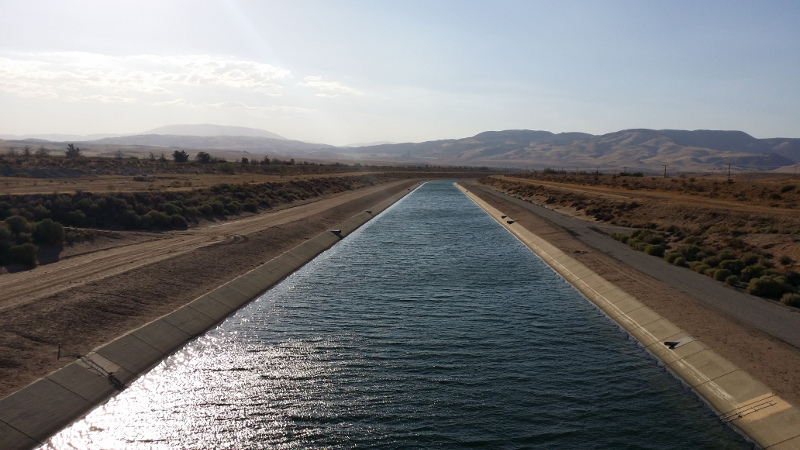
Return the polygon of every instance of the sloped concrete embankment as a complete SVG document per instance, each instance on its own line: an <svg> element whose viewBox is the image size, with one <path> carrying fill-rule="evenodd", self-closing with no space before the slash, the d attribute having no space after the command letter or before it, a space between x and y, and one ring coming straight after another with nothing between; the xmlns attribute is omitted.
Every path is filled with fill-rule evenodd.
<svg viewBox="0 0 800 450"><path fill-rule="evenodd" d="M198 298L181 308L97 348L84 357L0 400L0 449L18 449L35 448L59 431L101 404L191 340L201 335L345 237L399 200L414 189L408 189L353 217L331 230L320 234L276 258Z"/></svg>
<svg viewBox="0 0 800 450"><path fill-rule="evenodd" d="M611 319L624 329L708 404L719 416L722 421L733 426L762 448L769 449L800 449L800 410L772 393L770 389L714 352L697 340L585 266L525 228L461 186L458 186L465 194L533 251Z"/></svg>

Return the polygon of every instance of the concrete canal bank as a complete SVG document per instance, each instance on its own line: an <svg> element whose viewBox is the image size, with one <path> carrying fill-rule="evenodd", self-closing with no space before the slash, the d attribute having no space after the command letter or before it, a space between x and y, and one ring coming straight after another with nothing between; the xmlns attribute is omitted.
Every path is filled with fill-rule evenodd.
<svg viewBox="0 0 800 450"><path fill-rule="evenodd" d="M721 420L733 426L762 448L777 449L800 449L800 410L772 393L770 389L714 352L702 343L656 313L633 297L599 276L585 266L525 228L463 187L458 186L464 193L546 262L552 268L569 282L606 315L624 329L708 404L719 416Z"/></svg>
<svg viewBox="0 0 800 450"><path fill-rule="evenodd" d="M87 355L14 393L0 400L0 449L21 449L37 447L60 430L101 404L191 340L201 335L348 235L412 191L407 189L355 216L328 231L322 233L274 259L198 298L179 309L147 324L95 349Z"/></svg>

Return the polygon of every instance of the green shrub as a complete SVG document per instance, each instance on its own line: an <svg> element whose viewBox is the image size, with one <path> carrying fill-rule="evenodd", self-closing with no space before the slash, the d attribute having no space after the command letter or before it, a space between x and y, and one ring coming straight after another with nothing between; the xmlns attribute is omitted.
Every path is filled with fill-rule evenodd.
<svg viewBox="0 0 800 450"><path fill-rule="evenodd" d="M717 267L721 261L719 257L713 256L708 256L710 257L703 258L702 261L705 265L706 264L711 267Z"/></svg>
<svg viewBox="0 0 800 450"><path fill-rule="evenodd" d="M231 174L235 173L236 169L234 165L230 163L227 162L223 162L216 165L216 170L222 172L222 173Z"/></svg>
<svg viewBox="0 0 800 450"><path fill-rule="evenodd" d="M785 287L775 279L765 276L751 279L747 288L747 292L753 295L764 297L778 298L787 291Z"/></svg>
<svg viewBox="0 0 800 450"><path fill-rule="evenodd" d="M224 209L226 214L237 214L241 209L241 204L235 201L225 204Z"/></svg>
<svg viewBox="0 0 800 450"><path fill-rule="evenodd" d="M87 223L87 216L83 211L79 210L75 210L68 213L67 218L70 224L79 227L85 226Z"/></svg>
<svg viewBox="0 0 800 450"><path fill-rule="evenodd" d="M761 277L763 272L766 268L762 266L757 266L751 265L747 266L740 271L740 275L743 281L747 282L753 279Z"/></svg>
<svg viewBox="0 0 800 450"><path fill-rule="evenodd" d="M782 265L789 265L793 263L794 262L792 258L788 256L784 256L780 258L779 261Z"/></svg>
<svg viewBox="0 0 800 450"><path fill-rule="evenodd" d="M723 269L728 270L733 274L739 274L746 266L745 262L740 260L731 259L727 259L719 262L719 268Z"/></svg>
<svg viewBox="0 0 800 450"><path fill-rule="evenodd" d="M692 270L698 273L703 274L704 274L706 270L710 269L710 266L709 266L705 264L701 263L691 266L690 266Z"/></svg>
<svg viewBox="0 0 800 450"><path fill-rule="evenodd" d="M627 244L630 238L629 236L623 234L623 235L620 236L619 241L623 243L623 244Z"/></svg>
<svg viewBox="0 0 800 450"><path fill-rule="evenodd" d="M758 254L754 253L744 253L746 254L742 255L740 259L745 262L746 266L756 265L761 257Z"/></svg>
<svg viewBox="0 0 800 450"><path fill-rule="evenodd" d="M733 286L738 286L740 282L740 281L739 277L735 275L731 275L725 279L725 283L728 285Z"/></svg>
<svg viewBox="0 0 800 450"><path fill-rule="evenodd" d="M25 232L30 232L31 228L27 220L23 217L19 215L14 215L9 217L4 220L5 224L13 234L17 234Z"/></svg>
<svg viewBox="0 0 800 450"><path fill-rule="evenodd" d="M188 224L186 219L181 215L177 214L174 214L170 216L170 225L174 228L184 228L188 227Z"/></svg>
<svg viewBox="0 0 800 450"><path fill-rule="evenodd" d="M16 242L17 244L32 243L34 242L33 235L30 233L26 232L22 232L17 235Z"/></svg>
<svg viewBox="0 0 800 450"><path fill-rule="evenodd" d="M151 210L143 217L143 222L148 222L153 226L163 228L168 228L171 224L171 217L159 211Z"/></svg>
<svg viewBox="0 0 800 450"><path fill-rule="evenodd" d="M648 255L660 257L664 256L664 249L665 248L660 245L652 244L646 246L644 250Z"/></svg>
<svg viewBox="0 0 800 450"><path fill-rule="evenodd" d="M258 210L258 204L252 201L247 201L243 206L243 210L250 212L257 212Z"/></svg>
<svg viewBox="0 0 800 450"><path fill-rule="evenodd" d="M677 266L684 266L686 263L685 258L682 256L678 256L680 257L675 258L673 262L674 265Z"/></svg>
<svg viewBox="0 0 800 450"><path fill-rule="evenodd" d="M702 273L705 275L713 278L715 273L718 269L710 267L708 268L706 268Z"/></svg>
<svg viewBox="0 0 800 450"><path fill-rule="evenodd" d="M723 250L717 253L717 257L722 261L728 260L732 260L736 259L736 255L732 252L729 250Z"/></svg>
<svg viewBox="0 0 800 450"><path fill-rule="evenodd" d="M681 254L677 252L667 252L664 256L665 261L666 261L671 264L674 264L675 259L676 259L681 256Z"/></svg>
<svg viewBox="0 0 800 450"><path fill-rule="evenodd" d="M678 250L686 259L688 261L692 261L697 259L698 254L702 251L700 247L696 245L692 244L686 244L681 246Z"/></svg>
<svg viewBox="0 0 800 450"><path fill-rule="evenodd" d="M179 207L171 203L167 203L161 206L164 213L170 216L171 216L182 213L182 209Z"/></svg>
<svg viewBox="0 0 800 450"><path fill-rule="evenodd" d="M212 206L208 203L204 203L199 207L198 208L199 213L203 215L208 216L212 215L214 211Z"/></svg>
<svg viewBox="0 0 800 450"><path fill-rule="evenodd" d="M714 272L713 276L715 280L720 281L725 281L728 277L732 276L732 274L730 270L724 269L718 269Z"/></svg>
<svg viewBox="0 0 800 450"><path fill-rule="evenodd" d="M10 246L9 253L12 260L24 264L31 266L35 266L39 263L36 258L39 249L40 248L30 243L23 244Z"/></svg>
<svg viewBox="0 0 800 450"><path fill-rule="evenodd" d="M786 305L800 308L800 294L796 293L785 293L781 298L781 302Z"/></svg>
<svg viewBox="0 0 800 450"><path fill-rule="evenodd" d="M36 224L34 235L38 241L45 242L51 245L59 245L65 240L65 233L64 228L60 223L56 222L49 218L46 218Z"/></svg>
<svg viewBox="0 0 800 450"><path fill-rule="evenodd" d="M215 201L210 204L212 208L215 215L224 215L225 211L223 203L219 201Z"/></svg>
<svg viewBox="0 0 800 450"><path fill-rule="evenodd" d="M0 242L7 241L11 241L13 237L13 233L11 231L6 225L2 224L0 224Z"/></svg>

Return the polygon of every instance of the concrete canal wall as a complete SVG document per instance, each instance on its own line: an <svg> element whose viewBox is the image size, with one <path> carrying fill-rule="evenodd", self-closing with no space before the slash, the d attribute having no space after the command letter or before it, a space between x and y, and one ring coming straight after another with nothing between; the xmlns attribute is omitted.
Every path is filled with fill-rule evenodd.
<svg viewBox="0 0 800 450"><path fill-rule="evenodd" d="M770 389L649 308L634 298L535 234L459 185L458 188L533 251L605 314L633 337L651 354L663 363L670 371L687 385L717 413L722 421L730 424L763 449L800 449L800 410L772 393Z"/></svg>
<svg viewBox="0 0 800 450"><path fill-rule="evenodd" d="M411 189L399 193L327 231L320 234L278 257L198 298L181 308L95 349L87 355L14 393L0 400L0 449L20 449L35 448L64 428L113 396L126 386L193 339L201 335L326 250L412 191Z"/></svg>

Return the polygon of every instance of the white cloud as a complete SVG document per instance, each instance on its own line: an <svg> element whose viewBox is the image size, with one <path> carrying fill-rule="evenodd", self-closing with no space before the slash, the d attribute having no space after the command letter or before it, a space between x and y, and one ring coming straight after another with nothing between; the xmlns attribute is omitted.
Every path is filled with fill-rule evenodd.
<svg viewBox="0 0 800 450"><path fill-rule="evenodd" d="M134 96L175 96L179 90L197 91L202 90L207 93L208 88L229 89L271 96L281 96L284 89L283 83L291 76L288 70L253 61L198 55L183 55L172 57L145 55L119 57L83 52L57 52L59 53L16 54L0 58L0 92L24 98L59 98L71 93L81 97L101 96L109 98L128 99Z"/></svg>
<svg viewBox="0 0 800 450"><path fill-rule="evenodd" d="M186 100L182 99L173 99L175 100L157 102L153 103L153 106L183 106L187 105L187 104Z"/></svg>
<svg viewBox="0 0 800 450"><path fill-rule="evenodd" d="M254 106L249 105L243 102L235 101L223 101L225 102L209 103L205 105L221 109L230 109L245 110L259 113L263 113L279 111L284 112L302 113L312 111L312 110L306 108L280 105Z"/></svg>
<svg viewBox="0 0 800 450"><path fill-rule="evenodd" d="M130 97L111 96L105 95L90 95L86 96L69 96L69 101L91 101L105 103L135 103L137 99Z"/></svg>
<svg viewBox="0 0 800 450"><path fill-rule="evenodd" d="M344 85L338 82L332 81L324 81L322 76L306 76L303 83L299 85L312 88L317 91L316 95L320 97L329 97L327 98L337 97L341 95L357 95L355 96L365 95L361 91Z"/></svg>

